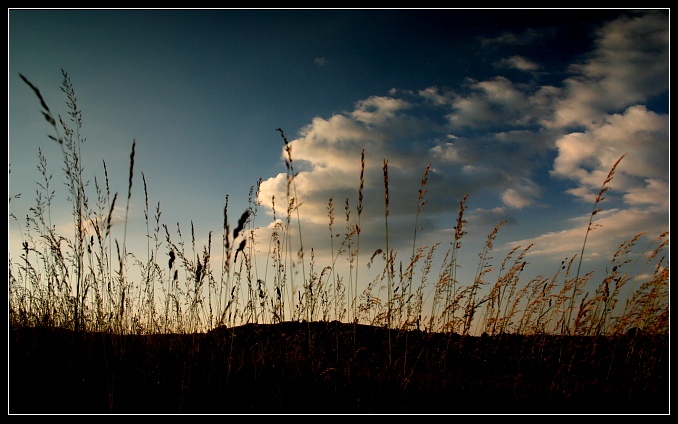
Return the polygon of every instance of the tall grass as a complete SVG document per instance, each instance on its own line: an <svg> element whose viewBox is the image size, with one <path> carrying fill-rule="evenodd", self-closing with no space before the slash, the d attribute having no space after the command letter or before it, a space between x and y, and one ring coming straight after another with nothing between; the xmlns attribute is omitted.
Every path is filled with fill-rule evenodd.
<svg viewBox="0 0 678 424"><path fill-rule="evenodd" d="M610 189L609 183L612 181L615 170L625 155L622 155L614 164L611 168L607 177L603 183L601 189L597 195L589 219L580 255L576 274L575 278L575 282L567 311L567 319L563 323L563 333L570 333L570 323L575 299L578 294L578 283L587 240L590 232L598 226L593 226L593 219L596 214L602 210L597 206L604 198L604 193ZM580 308L580 314L582 311Z"/></svg>
<svg viewBox="0 0 678 424"><path fill-rule="evenodd" d="M613 166L594 203L581 251L564 260L551 277L540 275L527 282L521 280L531 246L516 246L502 261L495 279L492 254L493 244L504 222L489 230L472 282L459 281L457 269L469 266L458 261L466 226L467 195L460 199L453 239L427 246L418 245L419 218L424 205L429 166L425 168L419 192L411 196L417 203L411 252L406 263L398 263L389 241L389 199L388 158L383 161L384 195L384 249L377 249L366 263L359 262L365 162L365 150L361 151L357 215L352 217L348 198L344 201L346 232L340 242L335 223L335 198L328 198L330 262L317 265L314 248L305 249L301 223L302 219L291 145L280 128L287 169L287 195L284 218L279 218L276 199L272 198L274 223L264 264L257 264L255 219L260 198L258 186L251 189L249 205L232 229L228 214L229 195L225 195L219 265L213 266L211 231L206 246L196 247L193 222L188 246L178 223L173 232L163 221L159 202L151 219L146 176L142 173L145 202L144 214L147 241L145 257L127 251L127 221L136 211L129 207L133 193L136 140L132 142L122 241L111 233L118 194L111 190L106 162L103 167L105 185L95 176L91 185L81 159L85 145L82 114L69 75L63 70L62 92L66 95L67 119L54 115L37 87L20 75L41 104L41 112L53 133L48 137L60 147L75 231L70 235L59 234L51 222L55 193L45 150L38 148L38 169L41 175L34 204L22 219L10 211L10 216L20 228L21 240L9 239L10 245L21 246L19 257L8 256L10 327L45 326L126 334L179 333L204 332L220 326L233 327L249 323L278 323L286 321L337 321L382 326L396 330L419 329L439 333L614 335L636 328L651 334L668 334L668 232L658 236L646 249L645 260L635 259L632 249L645 238L643 233L621 242L594 294L585 291L599 277L581 268L589 233L596 227L593 221L623 155ZM372 267L377 257L384 257L384 269L369 282L360 268ZM437 275L431 271L437 249L445 242L450 243ZM338 261L347 261L348 275L341 275ZM647 275L645 282L631 280L633 274ZM301 282L294 282L297 267L302 269ZM9 196L9 210L20 193ZM430 301L430 314L423 311Z"/></svg>

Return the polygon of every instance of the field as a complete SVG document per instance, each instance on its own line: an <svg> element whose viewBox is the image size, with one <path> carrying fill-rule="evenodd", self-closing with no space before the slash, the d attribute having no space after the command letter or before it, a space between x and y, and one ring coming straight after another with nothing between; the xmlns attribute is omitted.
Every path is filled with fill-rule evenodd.
<svg viewBox="0 0 678 424"><path fill-rule="evenodd" d="M149 208L144 177L147 260L127 251L127 220L118 239L111 233L113 211L123 209L126 220L133 186L135 142L132 146L126 206L110 189L105 165L105 183L87 184L81 159L81 115L69 76L63 72L69 119L55 118L38 88L21 76L39 100L44 118L55 134L48 138L60 145L75 230L65 237L49 222L53 193L45 158L40 150L37 169L43 174L34 205L22 220L12 213L12 192L9 197L10 215L22 229L20 254L8 256L8 409L10 414L134 414L261 414L265 413L410 414L666 414L669 410L669 232L657 236L640 260L648 271L639 283L626 272L632 250L643 234L622 242L593 293L584 289L596 284L593 274L582 272L582 258L586 253L586 237L579 254L569 258L553 276L540 276L526 282L520 279L530 247L512 250L503 261L496 281L489 281L491 249L502 222L489 231L474 280L463 282L457 280L457 253L464 237L466 198L460 201L454 235L438 276L431 270L431 258L437 246L417 246L415 230L409 262L398 267L388 241L388 162L384 161L385 248L370 255L384 262L382 274L358 293L360 241L363 179L361 172L356 214L346 216L345 238L334 240L331 264L316 264L311 253L289 248L298 212L294 198L287 199L287 219L278 220L266 253L276 272L268 281L256 278L252 269L257 205L255 198L232 228L225 203L223 233L218 251L210 243L195 255L195 237L191 230L191 248L184 243L179 227L174 235ZM291 256L307 262L310 271L294 294L291 287ZM622 155L610 171L593 206L586 235L596 226L594 221ZM279 128L287 155L288 187L293 190L295 172L290 144ZM334 207L332 197L327 204L330 234L336 234ZM340 256L351 264L346 276L333 267ZM419 191L420 206L425 203L427 167Z"/></svg>
<svg viewBox="0 0 678 424"><path fill-rule="evenodd" d="M392 330L392 361L389 366L386 328L347 324L334 322L288 322L277 324L254 324L191 335L118 335L43 328L22 329L10 332L9 413L45 413L268 414L273 413L309 414L664 414L669 412L669 361L667 336L632 335L613 337L539 336L504 335L479 337Z"/></svg>

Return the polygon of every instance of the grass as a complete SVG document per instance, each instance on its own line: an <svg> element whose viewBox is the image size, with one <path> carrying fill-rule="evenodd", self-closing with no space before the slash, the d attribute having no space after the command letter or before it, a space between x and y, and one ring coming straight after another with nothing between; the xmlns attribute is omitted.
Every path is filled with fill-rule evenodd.
<svg viewBox="0 0 678 424"><path fill-rule="evenodd" d="M489 231L472 283L457 281L458 255L463 239L467 196L460 200L454 238L437 275L432 271L433 258L442 243L418 247L415 221L411 255L403 265L389 246L389 198L388 159L384 159L384 249L374 251L368 264L359 264L364 174L363 149L355 220L347 198L345 202L345 235L336 234L334 198L327 203L332 262L317 265L313 249L304 250L301 214L291 145L280 128L286 154L287 188L284 219L277 219L276 198L272 199L275 226L269 240L264 274L260 276L253 247L257 242L258 186L250 189L249 205L231 230L226 195L219 264L212 257L212 232L202 250L196 249L193 223L188 245L178 224L174 231L161 221L160 203L151 218L146 181L143 173L147 249L144 257L127 250L127 230L134 177L135 140L132 144L122 242L112 236L112 217L119 195L111 190L105 161L103 182L95 176L93 194L82 165L82 116L69 74L62 70L68 118L55 117L37 87L21 75L40 103L43 115L53 133L49 138L60 146L74 227L72 236L58 234L50 219L54 193L45 155L38 150L38 169L42 175L34 204L22 221L10 212L22 234L20 257L8 257L10 412L305 412L577 412L615 412L621 410L664 413L668 408L668 359L669 297L668 232L657 236L642 264L630 254L644 233L621 242L594 294L583 291L595 281L593 273L580 274L587 239L622 156L613 166L596 199L580 253L564 260L552 277L538 276L527 282L520 280L531 246L514 248L503 260L496 281L489 281L492 248L503 221ZM50 393L38 402L20 400L38 382L50 382ZM373 267L377 258L383 259L382 272L371 281L362 282L361 267ZM646 281L632 283L627 267L644 266L652 270ZM429 166L424 170L415 219L424 207ZM307 398L308 407L300 408L291 392ZM348 275L342 275L336 265L341 260L348 261Z"/></svg>

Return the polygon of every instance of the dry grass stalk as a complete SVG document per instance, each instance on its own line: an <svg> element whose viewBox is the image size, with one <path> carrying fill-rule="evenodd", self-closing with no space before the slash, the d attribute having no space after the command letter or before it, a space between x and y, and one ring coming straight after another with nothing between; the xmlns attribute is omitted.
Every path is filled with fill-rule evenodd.
<svg viewBox="0 0 678 424"><path fill-rule="evenodd" d="M601 210L598 206L601 201L604 200L604 193L611 189L608 184L612 181L616 168L625 156L625 153L614 163L601 187L599 192L596 197L591 214L590 214L586 232L579 257L579 262L575 279L575 281L578 280L581 271L581 267L587 240L590 232L598 226L592 226L593 218ZM570 322L575 300L577 293L575 283L575 290L572 292L567 313L567 317L563 323L563 327L561 333L570 333Z"/></svg>

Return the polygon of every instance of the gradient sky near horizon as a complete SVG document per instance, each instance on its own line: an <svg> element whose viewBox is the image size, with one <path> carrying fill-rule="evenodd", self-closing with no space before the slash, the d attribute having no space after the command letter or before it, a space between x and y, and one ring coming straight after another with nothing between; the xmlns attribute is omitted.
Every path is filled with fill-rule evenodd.
<svg viewBox="0 0 678 424"><path fill-rule="evenodd" d="M385 244L383 161L388 160L389 192L389 245L405 263L411 254L419 191L426 167L431 164L416 239L418 246L439 246L441 256L450 246L461 199L468 193L462 267L471 279L478 265L478 254L495 225L503 221L492 250L497 274L502 258L515 246L530 246L525 274L553 276L564 260L580 253L594 200L614 163L624 154L594 221L598 226L587 239L583 270L594 272L593 283L600 282L619 244L645 231L637 246L638 261L627 266L640 280L653 270L642 267L642 256L658 236L669 229L669 10L584 9L288 10L34 10L9 9L8 14L8 196L22 194L9 204L8 234L10 252L20 249L23 220L35 199L39 147L46 156L56 192L51 222L67 237L73 233L59 146L47 137L51 133L34 92L19 78L20 73L38 87L52 111L66 116L61 69L71 78L83 116L84 161L88 178L102 180L105 161L112 191L125 199L133 139L136 147L128 242L132 251L146 252L142 172L146 180L152 216L159 202L162 222L173 231L179 224L187 241L193 222L199 252L213 231L213 243L219 244L226 195L232 225L249 205L250 192L260 181L260 202L255 222L264 237L272 222L271 203L275 195L277 219L285 216L286 172L281 127L291 144L304 247L319 259L330 250L327 203L332 196L335 207L335 233L344 233L346 198L355 219L359 184L361 151L365 149L364 209L361 218L361 251L368 255ZM124 201L113 217L124 220ZM265 253L269 247L263 240L258 249Z"/></svg>

